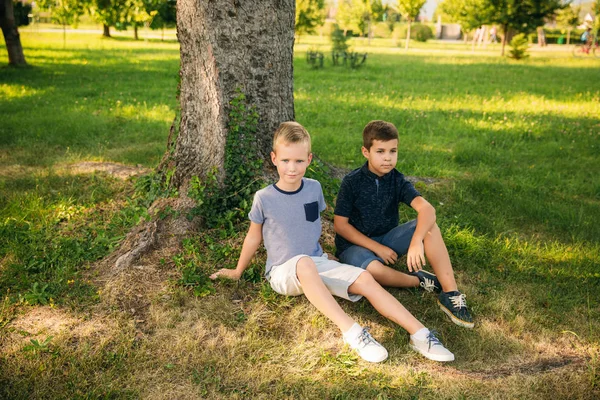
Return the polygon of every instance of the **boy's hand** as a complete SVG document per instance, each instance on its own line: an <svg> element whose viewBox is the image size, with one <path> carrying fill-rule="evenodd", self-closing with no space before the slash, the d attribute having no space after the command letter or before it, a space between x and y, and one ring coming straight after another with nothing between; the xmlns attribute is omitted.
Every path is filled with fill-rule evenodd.
<svg viewBox="0 0 600 400"><path fill-rule="evenodd" d="M218 279L216 278L221 277L234 280L239 280L241 276L236 270L229 269L223 268L208 277L212 280Z"/></svg>
<svg viewBox="0 0 600 400"><path fill-rule="evenodd" d="M385 264L393 264L397 261L398 257L397 253L392 249L386 246L382 245L381 245L375 253L375 254L383 260Z"/></svg>
<svg viewBox="0 0 600 400"><path fill-rule="evenodd" d="M422 241L419 241L416 243L411 242L407 254L407 265L410 272L415 272L421 270L426 264L424 253L424 246Z"/></svg>

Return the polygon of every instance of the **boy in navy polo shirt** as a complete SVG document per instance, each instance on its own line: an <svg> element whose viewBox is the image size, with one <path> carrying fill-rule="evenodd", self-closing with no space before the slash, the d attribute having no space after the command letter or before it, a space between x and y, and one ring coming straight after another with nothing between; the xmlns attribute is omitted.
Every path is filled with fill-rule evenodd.
<svg viewBox="0 0 600 400"><path fill-rule="evenodd" d="M398 131L393 124L383 121L372 121L364 128L362 153L367 161L362 167L351 172L343 179L336 203L334 220L336 255L341 262L365 269L383 286L404 287L422 286L427 291L439 293L438 304L455 324L472 329L474 324L467 307L465 296L458 290L448 252L436 222L435 208L425 200L409 181L396 169L398 145ZM418 219L399 225L398 206L401 202L417 210ZM408 275L387 266L395 263L400 255L407 254ZM426 263L425 255L429 261L436 275L423 270Z"/></svg>

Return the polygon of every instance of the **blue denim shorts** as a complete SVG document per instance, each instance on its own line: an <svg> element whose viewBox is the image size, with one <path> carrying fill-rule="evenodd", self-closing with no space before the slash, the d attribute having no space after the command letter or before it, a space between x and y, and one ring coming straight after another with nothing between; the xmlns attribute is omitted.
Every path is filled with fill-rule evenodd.
<svg viewBox="0 0 600 400"><path fill-rule="evenodd" d="M413 220L394 228L384 235L375 237L371 237L371 239L392 249L399 255L403 255L407 253L411 241L415 230L417 221ZM363 247L354 245L343 251L339 256L339 260L343 263L352 265L364 269L374 260L378 260L384 264L384 261L373 252Z"/></svg>

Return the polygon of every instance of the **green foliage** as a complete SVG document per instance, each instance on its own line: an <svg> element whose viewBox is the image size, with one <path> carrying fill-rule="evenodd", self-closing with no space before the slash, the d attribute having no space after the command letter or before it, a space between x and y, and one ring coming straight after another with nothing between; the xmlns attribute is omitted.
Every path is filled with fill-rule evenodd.
<svg viewBox="0 0 600 400"><path fill-rule="evenodd" d="M190 212L190 217L200 216L208 228L221 227L224 237L234 232L235 225L244 220L250 209L253 195L262 185L262 170L263 160L259 157L259 153L254 140L258 125L258 115L255 108L247 105L245 95L239 91L237 97L230 102L230 106L227 142L225 148L225 178L222 183L218 180L216 168L211 171L202 179L196 176L192 178L188 195L197 202L197 206Z"/></svg>
<svg viewBox="0 0 600 400"><path fill-rule="evenodd" d="M187 239L183 242L184 251L172 258L176 268L180 271L181 276L177 282L179 284L186 288L191 289L193 293L196 297L203 297L211 294L215 291L213 283L206 272L201 267L199 263L201 256L197 248L191 240Z"/></svg>
<svg viewBox="0 0 600 400"><path fill-rule="evenodd" d="M38 4L40 8L50 11L52 16L52 21L58 24L66 26L69 25L77 25L81 16L86 12L86 1L74 0L40 0Z"/></svg>
<svg viewBox="0 0 600 400"><path fill-rule="evenodd" d="M25 352L31 352L36 354L43 353L47 353L52 352L50 345L52 340L54 336L48 336L44 341L40 342L36 339L30 339L30 345L24 346L22 350Z"/></svg>
<svg viewBox="0 0 600 400"><path fill-rule="evenodd" d="M153 16L150 26L151 29L162 29L176 26L176 0L143 0L146 6L146 11Z"/></svg>
<svg viewBox="0 0 600 400"><path fill-rule="evenodd" d="M339 0L336 16L336 22L346 31L352 31L361 35L367 34L368 25L368 21L372 20L372 12L369 1L361 0Z"/></svg>
<svg viewBox="0 0 600 400"><path fill-rule="evenodd" d="M580 23L579 15L581 10L581 6L577 7L569 4L568 6L562 9L558 10L556 17L556 22L559 27L566 28L576 28Z"/></svg>
<svg viewBox="0 0 600 400"><path fill-rule="evenodd" d="M403 17L410 21L414 21L418 17L421 10L426 2L426 0L398 0L398 8Z"/></svg>
<svg viewBox="0 0 600 400"><path fill-rule="evenodd" d="M349 49L348 38L338 24L334 24L330 37L332 45L332 52L336 53L340 53L347 52Z"/></svg>
<svg viewBox="0 0 600 400"><path fill-rule="evenodd" d="M20 1L13 0L13 9L14 19L17 26L25 26L29 25L29 19L28 15L32 12L32 8L31 4L24 3Z"/></svg>
<svg viewBox="0 0 600 400"><path fill-rule="evenodd" d="M483 25L489 23L491 16L491 5L486 3L486 0L444 0L438 4L438 9L442 15L448 17L448 22L455 22L460 24L462 29L466 32L470 32Z"/></svg>
<svg viewBox="0 0 600 400"><path fill-rule="evenodd" d="M108 26L113 26L123 30L127 26L127 22L129 10L128 0L91 0L90 15L98 22Z"/></svg>
<svg viewBox="0 0 600 400"><path fill-rule="evenodd" d="M529 46L528 40L524 34L519 34L514 36L510 43L511 49L509 52L509 57L518 60L523 59L529 57L529 54L527 54L528 44Z"/></svg>
<svg viewBox="0 0 600 400"><path fill-rule="evenodd" d="M41 304L42 305L47 305L50 299L50 294L46 291L49 285L45 283L42 287L38 282L35 282L30 290L25 294L24 298L28 304L33 305Z"/></svg>
<svg viewBox="0 0 600 400"><path fill-rule="evenodd" d="M315 33L316 28L324 24L325 18L325 4L324 0L296 0L295 19L295 31L297 35L308 34Z"/></svg>
<svg viewBox="0 0 600 400"><path fill-rule="evenodd" d="M510 31L527 34L535 31L540 26L544 26L545 20L553 17L557 11L568 6L568 3L564 3L560 0L484 0L484 8L490 11L487 17L488 23L500 25L506 34Z"/></svg>
<svg viewBox="0 0 600 400"><path fill-rule="evenodd" d="M418 23L412 23L411 26L410 38L419 42L425 42L433 38L434 36L433 32L430 26L424 24ZM406 26L401 29L400 37L406 37L408 28L408 26Z"/></svg>

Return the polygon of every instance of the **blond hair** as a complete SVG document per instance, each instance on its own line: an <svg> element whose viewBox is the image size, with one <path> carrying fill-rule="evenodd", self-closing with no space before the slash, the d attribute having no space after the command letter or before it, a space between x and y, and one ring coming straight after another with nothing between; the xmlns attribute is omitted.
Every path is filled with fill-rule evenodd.
<svg viewBox="0 0 600 400"><path fill-rule="evenodd" d="M307 130L300 124L296 122L292 121L288 121L280 124L274 134L273 141L273 149L274 153L277 145L280 141L287 143L306 143L308 146L308 152L311 153L311 139L309 134Z"/></svg>

